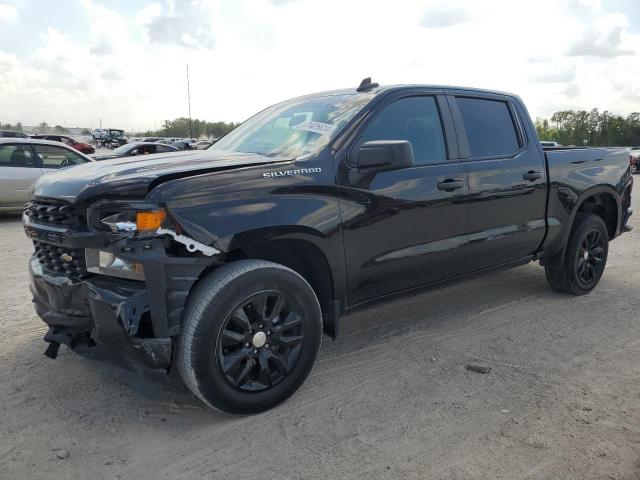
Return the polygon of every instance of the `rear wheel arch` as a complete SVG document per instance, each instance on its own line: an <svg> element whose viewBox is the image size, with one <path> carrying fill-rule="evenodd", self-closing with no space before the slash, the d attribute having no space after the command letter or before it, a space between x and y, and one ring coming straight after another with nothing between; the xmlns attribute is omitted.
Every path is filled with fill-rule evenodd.
<svg viewBox="0 0 640 480"><path fill-rule="evenodd" d="M616 236L618 228L619 218L619 208L618 201L613 193L605 190L590 192L582 199L577 208L576 213L591 213L601 217L607 227L610 241ZM575 215L573 222L574 224L577 216Z"/></svg>
<svg viewBox="0 0 640 480"><path fill-rule="evenodd" d="M622 208L620 204L620 197L614 189L608 186L601 185L593 187L585 192L578 198L572 211L570 218L565 227L564 241L561 250L552 256L544 256L540 258L541 265L553 268L558 268L563 264L571 232L575 226L580 214L594 214L600 217L604 222L607 228L609 240L613 239L617 235Z"/></svg>

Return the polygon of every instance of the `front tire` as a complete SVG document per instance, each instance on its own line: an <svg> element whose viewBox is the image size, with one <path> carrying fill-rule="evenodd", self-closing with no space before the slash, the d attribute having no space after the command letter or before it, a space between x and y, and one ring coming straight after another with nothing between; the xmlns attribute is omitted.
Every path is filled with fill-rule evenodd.
<svg viewBox="0 0 640 480"><path fill-rule="evenodd" d="M608 255L608 230L602 218L593 214L579 213L576 217L569 239L564 259L560 268L545 267L545 272L548 283L555 290L575 295L583 295L589 293L598 283L604 271Z"/></svg>
<svg viewBox="0 0 640 480"><path fill-rule="evenodd" d="M187 387L206 404L220 411L236 414L257 413L271 408L285 400L295 392L305 380L315 363L322 336L322 319L318 299L309 284L296 272L279 264L258 260L240 260L220 267L199 282L190 296L185 311L182 333L178 339L176 359L178 371Z"/></svg>

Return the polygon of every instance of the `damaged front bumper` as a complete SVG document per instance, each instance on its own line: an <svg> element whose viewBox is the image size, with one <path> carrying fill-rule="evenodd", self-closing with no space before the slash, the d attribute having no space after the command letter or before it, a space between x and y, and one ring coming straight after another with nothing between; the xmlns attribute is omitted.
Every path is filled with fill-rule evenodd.
<svg viewBox="0 0 640 480"><path fill-rule="evenodd" d="M50 328L44 339L50 344L45 353L54 359L62 343L78 354L97 361L102 370L148 396L156 396L170 366L174 335L179 333L183 309L190 290L205 268L217 261L212 258L167 256L163 238L142 239L121 239L105 247L121 257L140 263L144 268L146 281L138 281L102 275L89 275L79 278L44 270L34 255L30 261L31 290L36 312Z"/></svg>

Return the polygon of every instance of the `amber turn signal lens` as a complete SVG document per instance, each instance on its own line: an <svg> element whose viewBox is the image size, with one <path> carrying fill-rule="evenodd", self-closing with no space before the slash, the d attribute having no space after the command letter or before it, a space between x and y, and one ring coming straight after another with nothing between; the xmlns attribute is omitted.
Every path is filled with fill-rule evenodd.
<svg viewBox="0 0 640 480"><path fill-rule="evenodd" d="M152 211L136 212L136 218L137 230L140 231L157 230L161 226L163 222L166 217L166 212L162 210Z"/></svg>

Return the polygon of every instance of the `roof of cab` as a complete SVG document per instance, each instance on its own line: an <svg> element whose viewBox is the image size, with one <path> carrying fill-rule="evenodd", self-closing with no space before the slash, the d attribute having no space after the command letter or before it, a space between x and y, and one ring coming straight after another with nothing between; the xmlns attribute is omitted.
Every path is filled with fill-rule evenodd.
<svg viewBox="0 0 640 480"><path fill-rule="evenodd" d="M459 86L445 85L421 84L394 84L392 85L381 85L362 91L358 91L357 87L324 91L304 95L294 98L299 99L324 96L341 95L378 95L384 93L389 93L396 91L413 89L448 90L462 92L497 95L513 97L519 97L512 93L501 91L486 89Z"/></svg>

